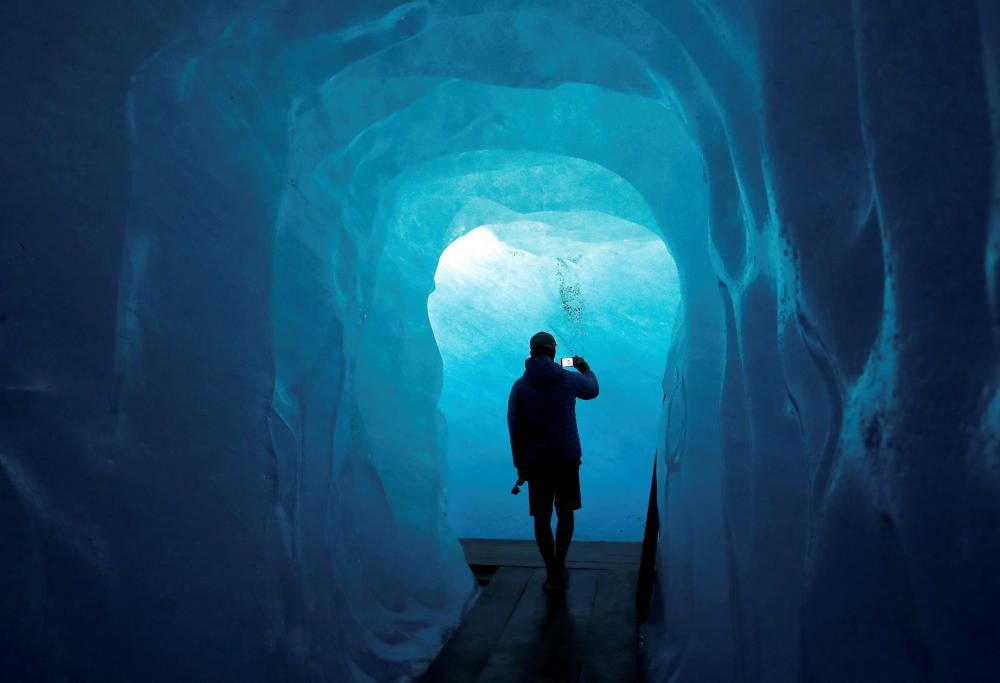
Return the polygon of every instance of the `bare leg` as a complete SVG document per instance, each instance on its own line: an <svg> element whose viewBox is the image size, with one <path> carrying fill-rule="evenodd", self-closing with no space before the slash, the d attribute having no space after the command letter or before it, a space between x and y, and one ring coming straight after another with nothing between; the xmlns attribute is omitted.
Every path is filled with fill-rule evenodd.
<svg viewBox="0 0 1000 683"><path fill-rule="evenodd" d="M573 510L563 510L561 511L557 509L558 520L555 538L555 563L558 571L562 573L565 568L565 561L571 541L574 530L574 515Z"/></svg>
<svg viewBox="0 0 1000 683"><path fill-rule="evenodd" d="M548 515L538 514L534 515L534 528L536 541L546 567L551 576L554 565L554 543L551 525L551 510Z"/></svg>

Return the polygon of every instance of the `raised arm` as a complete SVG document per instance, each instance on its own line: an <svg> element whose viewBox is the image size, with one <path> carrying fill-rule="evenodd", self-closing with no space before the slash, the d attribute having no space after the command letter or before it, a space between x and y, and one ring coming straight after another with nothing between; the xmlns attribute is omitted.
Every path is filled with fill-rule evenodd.
<svg viewBox="0 0 1000 683"><path fill-rule="evenodd" d="M575 393L576 397L585 400L590 400L596 398L599 394L599 387L597 378L583 358L579 357L575 357L574 367L578 370L578 374L573 374Z"/></svg>

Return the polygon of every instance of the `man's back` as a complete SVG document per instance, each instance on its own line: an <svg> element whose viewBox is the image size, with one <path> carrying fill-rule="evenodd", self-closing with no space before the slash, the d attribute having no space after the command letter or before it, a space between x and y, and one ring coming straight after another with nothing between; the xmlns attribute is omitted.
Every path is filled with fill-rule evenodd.
<svg viewBox="0 0 1000 683"><path fill-rule="evenodd" d="M595 398L599 392L597 377L587 368L581 372L565 370L546 355L536 355L525 361L525 373L513 384L508 405L508 421L516 466L555 463L576 460L582 456L576 421L575 404L577 398L587 400Z"/></svg>

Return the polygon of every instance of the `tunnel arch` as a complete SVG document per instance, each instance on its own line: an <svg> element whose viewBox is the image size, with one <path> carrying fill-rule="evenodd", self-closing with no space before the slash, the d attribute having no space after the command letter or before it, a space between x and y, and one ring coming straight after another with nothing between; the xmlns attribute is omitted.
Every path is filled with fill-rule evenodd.
<svg viewBox="0 0 1000 683"><path fill-rule="evenodd" d="M542 184L545 173L567 174L569 170L546 171L553 163L553 153L529 152L517 149L551 150L560 130L579 128L585 133L555 153L565 155L577 165L586 164L579 157L592 157L636 179L653 163L662 168L662 158L679 155L650 153L652 141L675 146L677 121L649 130L657 117L668 122L677 117L655 103L618 94L610 105L588 107L587 97L600 101L605 91L587 86L566 85L539 93L538 104L532 106L521 89L481 86L452 105L464 85L450 80L437 85L376 127L352 135L346 152L334 152L330 161L316 161L315 148L293 141L290 148L310 151L300 178L294 165L295 191L288 200L308 203L313 213L322 209L323 216L312 219L322 232L334 226L363 235L370 258L395 241L389 234L405 216L405 232L418 230L420 212L435 213L423 205L429 200L455 205L444 214L455 212L470 197L490 196L488 192L471 190L471 183L509 187L512 182L520 182L520 191L500 201L509 204L513 197L521 203L515 208L522 212L571 207L610 211L660 232L654 212L672 229L664 238L694 246L700 256L707 221L687 217L701 193L697 185L670 190L667 183L677 184L678 171L646 170L645 179L655 183L617 206L586 206L588 188L600 188L600 200L616 199L615 193L607 194L608 181L596 176L576 184L565 206L559 198L567 188L555 186L543 192L544 184L531 187L507 172L514 180L500 180L504 168L514 168L514 174L531 174ZM425 298L431 287L432 264L446 244L429 231L426 243L437 246L398 260L410 265L423 262L424 282L415 289ZM646 130L639 136L632 127L616 126L609 117L627 103L646 108L643 114L635 117ZM425 123L416 142L403 137L397 145L382 142L389 124L408 132L410 119ZM323 125L318 107L310 105L304 126L292 123L293 134L306 125ZM412 190L407 186L422 174L438 175L444 182L425 181L428 189ZM636 213L630 205L646 205L640 196L654 197L660 209ZM522 121L497 120L496 111L527 111ZM282 295L282 301L309 303L309 295L292 291ZM391 209L402 192L415 196L417 204ZM428 474L426 498L433 498L440 483ZM376 430L400 442L406 429ZM430 435L414 440L431 450L435 441ZM682 163L673 163L678 167L698 161L690 150ZM433 114L451 107L447 119L439 122ZM282 254L279 243L276 262L297 262ZM439 373L421 383L433 387L440 381ZM374 260L366 270L371 273L383 272ZM342 217L363 216L353 226ZM621 160L622 150L642 148ZM435 422L431 415L418 421L427 426ZM576 104L571 93L579 93L583 104ZM380 164L380 155L389 157L390 165ZM379 412L377 406L365 412L370 416ZM292 228L310 230L311 226L299 224ZM570 102L559 107L559 96ZM483 215L476 220L487 222L491 217ZM310 337L296 336L293 344ZM452 130L460 131L458 139L451 135ZM438 141L439 150L427 140ZM534 205L542 198L548 205ZM424 502L425 511L435 510ZM352 156L363 163L349 162ZM284 291L279 282L275 292ZM403 477L411 475L404 466ZM613 136L601 131L614 130Z"/></svg>
<svg viewBox="0 0 1000 683"><path fill-rule="evenodd" d="M228 129L244 130L244 147L233 161L241 166L235 175L244 176L246 159L258 159L247 187L265 197L273 194L267 187L284 186L283 198L274 206L261 205L254 210L280 224L292 205L302 204L301 216L333 226L324 237L288 224L274 232L272 326L276 375L269 420L278 495L275 513L286 548L294 549L289 567L314 567L301 595L286 599L287 617L314 628L332 615L358 623L360 637L346 635L341 663L374 656L373 662L399 657L389 642L399 620L416 609L440 616L427 618L443 621L460 610L467 589L443 587L464 585L457 546L447 543L430 505L424 506L421 524L398 525L403 516L390 505L379 512L388 524L363 542L424 555L425 571L400 574L384 556L369 557L329 585L328 573L359 551L360 538L321 539L332 523L356 518L359 499L350 492L353 487L387 499L386 482L372 461L373 442L358 426L363 421L352 398L352 358L370 324L364 305L355 311L351 302L362 301L374 270L366 265L381 248L363 226L381 224L382 192L375 205L358 191L375 180L384 185L387 178L362 148L366 142L421 108L433 112L435 99L464 87L452 74L442 78L406 77L401 98L372 123L345 114L343 121L358 121L342 130L321 121L323 104L351 102L332 95L349 74L320 81L313 92L298 77L281 84L283 77L264 70L270 101L256 98L260 81L249 72L239 76L224 66L255 42L273 40L251 23L245 36L231 29L221 42L196 59L184 56L185 45L147 65L138 83L134 106L138 147L174 116L191 123L189 134L206 153L200 163L225 169L231 157L214 142L229 136ZM697 229L664 234L684 276L684 299L694 310L681 316L688 334L678 337L669 357L666 392L707 407L679 432L666 430L679 438L665 446L665 452L687 451L693 464L704 460L710 470L719 466L714 455L706 459L694 453L714 451L711 434L719 419L712 417L721 382L717 360L723 332L705 219ZM642 67L646 93L658 93L658 100L614 93L606 87L555 83L536 94L540 103L553 105L568 91L589 92L594 99L611 98L647 109L644 124L659 122L665 113L681 120L703 150L708 130L718 139L711 158L733 163L716 103L702 76L672 35L657 30L654 43L669 51L670 79L659 75L647 64ZM636 151L630 163L617 169L608 160L612 144L627 140L623 130L614 142L590 126L590 152L559 150L564 156L595 159L640 187L640 194L652 205L659 227L697 223L674 219L668 198L681 192L655 183L668 175L650 165L663 165L649 149ZM158 177L144 183L140 165L134 206L157 204L166 198L155 195ZM310 121L329 142L327 149L343 149L332 154L295 136ZM128 254L155 239L143 225L130 221ZM360 87L376 100L392 81L376 69ZM731 172L712 182L712 206L724 192L743 193ZM496 98L526 91L522 88L479 85L467 97L481 93ZM432 470L409 480L430 499L438 484ZM357 616L359 601L385 602L380 616ZM241 90L256 109L236 111L230 102ZM124 291L149 285L150 272L124 283ZM401 652L432 651L433 629L423 642ZM163 83L177 82L178 102L171 102ZM478 129L487 148L498 147L485 126ZM284 341L291 337L311 340L306 350ZM332 285L347 296L316 296ZM681 548L690 543L680 529L672 534ZM550 139L559 140L557 123L549 116ZM323 54L341 58L351 49L346 46ZM681 599L673 603L680 622L694 615L683 616ZM692 387L683 377L694 372L702 380ZM292 115L284 126L278 114L287 106ZM310 649L306 659L324 660L326 656ZM406 595L405 600L385 603L387 595ZM747 217L729 212L726 220L741 221ZM721 580L713 590L721 595L728 590ZM678 83L691 83L690 92L675 89ZM395 150L404 168L413 162ZM305 598L324 607L305 609ZM138 332L125 332L121 338L136 340ZM646 131L632 137L645 140L654 138ZM690 205L676 196L672 207ZM253 223L246 205L238 211ZM400 29L394 25L381 27L389 33ZM705 642L706 651L716 649L716 643ZM176 129L167 129L165 138L177 135ZM326 406L317 417L311 407ZM368 454L346 459L345 453ZM663 585L671 591L668 572ZM290 302L295 313L282 309ZM375 56L392 54L383 48ZM547 146L539 137L539 151ZM322 199L314 190L322 185ZM144 118L139 112L157 112Z"/></svg>
<svg viewBox="0 0 1000 683"><path fill-rule="evenodd" d="M584 124L602 109L649 117L675 116L696 146L708 226L673 233L686 249L686 305L665 374L656 472L661 526L647 653L654 681L992 680L1000 669L1000 348L997 345L1000 6L994 0L148 0L142 3L11 1L3 21L8 134L0 291L0 504L6 553L0 668L14 680L397 680L418 675L464 610L473 591L455 542L434 528L433 495L417 523L402 518L417 498L391 502L378 439L373 440L355 399L379 266L406 273L393 258L410 228L444 234L463 226L461 215L504 213L483 198L456 205L430 225L415 225L406 212L434 208L414 193L472 186L475 168L423 167L425 177L395 152L488 163L497 179L565 160L600 165L632 186L668 232L678 219L663 145L601 150ZM542 140L517 119L518 95L538 108L582 111L573 130L549 125ZM616 130L623 117L606 110L596 126ZM433 467L415 487L433 492Z"/></svg>
<svg viewBox="0 0 1000 683"><path fill-rule="evenodd" d="M411 381L421 391L436 392L440 381L440 364L426 315L426 298L433 287L433 276L439 254L455 239L476 225L540 211L585 210L608 212L653 228L657 227L638 192L604 168L578 159L523 153L511 156L496 170L489 169L489 151L458 155L467 170L456 174L456 157L441 157L410 172L421 181L400 182L401 191L378 193L384 199L405 193L398 206L380 210L387 231L378 255L373 257L371 272L376 274L366 308L366 326L359 341L360 348L380 348L406 336L397 326L384 330L384 339L376 340L371 337L382 320L406 321L407 334L414 334L413 320L422 320L420 347L402 347L400 365L434 373ZM398 424L395 429L375 429L395 444L385 446L383 452L392 452L406 443L421 443L431 452L436 441L432 434L419 437ZM398 369L385 366L379 358L360 359L356 372L399 373ZM381 400L366 399L362 411L374 425L379 423L378 415L386 409ZM437 481L430 477L425 497L432 499L438 495ZM405 290L411 315L405 315L396 307ZM605 188L600 194L590 198L578 188L582 186ZM430 392L418 402L433 407L437 396ZM415 421L426 429L435 423L432 415ZM443 176L422 177L429 168L446 172ZM428 238L414 238L412 234L423 234L420 225L427 225ZM403 477L408 477L413 463L403 463ZM413 482L406 478L397 485L412 487ZM424 500L424 511L435 511ZM441 465L432 461L427 464L432 469ZM567 176L579 182L566 184ZM608 197L619 200L608 206ZM572 176L573 168L579 169L577 177ZM397 409L386 413L397 417ZM613 194L607 187L619 187Z"/></svg>
<svg viewBox="0 0 1000 683"><path fill-rule="evenodd" d="M779 233L776 200L766 181L761 87L750 55L756 40L754 18L731 6L714 13L695 3L678 2L649 11L626 3L598 3L590 14L565 1L551 4L554 16L524 16L529 3L499 1L484 7L463 2L415 3L365 24L328 31L325 26L272 28L273 10L255 10L210 38L186 36L147 64L137 79L132 101L138 154L133 202L138 218L129 222L125 260L139 265L162 237L143 221L150 214L184 221L158 192L162 174L185 177L184 162L196 159L216 185L179 185L218 216L247 224L270 252L269 329L275 368L269 423L282 543L301 552L287 561L291 568L319 567L286 606L308 631L338 616L359 629L344 636L346 652L372 659L368 667L432 649L434 628L411 650L393 646L394 630L416 609L441 625L460 611L467 592L442 588L442 582L463 586L459 552L435 519L434 492L438 484L433 466L414 477L403 505L422 509L412 524L390 503L379 510L387 525L369 539L324 538L336 520L355 519L360 501L349 492L352 481L382 500L407 485L378 471L378 445L362 427L365 418L354 399L355 357L373 328L368 302L406 172L415 162L500 150L556 153L602 165L636 187L661 228L682 273L686 310L664 374L665 408L658 483L663 509L698 510L698 527L684 515L665 516L660 599L671 601L669 622L662 601L656 611L664 641L691 645L664 650L667 670L682 661L717 679L732 675L735 658L759 647L787 654L773 666L788 668L800 645L781 634L797 631L802 572L783 578L779 570L807 553L809 460L799 455L826 435L844 394L814 370L832 355L827 344L803 337L811 310L788 313L799 301L778 264L796 263ZM655 139L647 127L674 116L700 151L708 216L695 230L672 231L671 209L691 203L664 184L663 156L647 146L615 164L614 142ZM484 9L517 48L487 83L474 82L461 61L443 65L431 58L458 45ZM123 273L122 306L119 363L126 399L140 384L133 359L142 343L132 310L164 305L141 294L175 265L155 264ZM624 105L647 129L626 133L610 113L586 107L578 135L570 144L548 109L589 95L594 103ZM533 50L542 26L607 47L627 78L619 84L600 72L587 52ZM421 570L401 576L383 556L366 558L361 570L345 573L330 585L325 577L367 541L430 559ZM493 114L505 97L511 110L534 99L548 130L524 150L528 126ZM784 533L757 527L753 511L773 497L784 502L779 512L795 521ZM189 146L152 161L140 153L156 133ZM442 113L435 135L420 138L392 135ZM780 603L779 628L757 624L755 612L768 602ZM225 173L245 182L248 192L219 199L208 194L234 182ZM763 472L788 458L788 476L772 481ZM433 416L423 416L423 443L433 450ZM386 608L376 617L357 607L368 596ZM397 70L396 65L423 59L435 69ZM320 613L294 606L320 593ZM219 146L236 133L242 144L235 153ZM798 382L785 381L785 368L797 368ZM719 443L723 418L735 425ZM358 100L373 104L373 116L355 106ZM313 648L306 649L305 660L325 658ZM679 634L698 624L693 641ZM735 472L751 477L750 493Z"/></svg>

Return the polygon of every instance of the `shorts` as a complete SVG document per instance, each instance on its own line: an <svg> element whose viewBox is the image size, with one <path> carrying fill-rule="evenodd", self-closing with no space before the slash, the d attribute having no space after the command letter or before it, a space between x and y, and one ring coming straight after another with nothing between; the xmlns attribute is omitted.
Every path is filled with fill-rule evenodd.
<svg viewBox="0 0 1000 683"><path fill-rule="evenodd" d="M554 503L557 511L576 510L582 508L579 474L580 460L575 460L563 463L542 465L528 465L529 512L532 517L541 511L542 515L550 515Z"/></svg>

